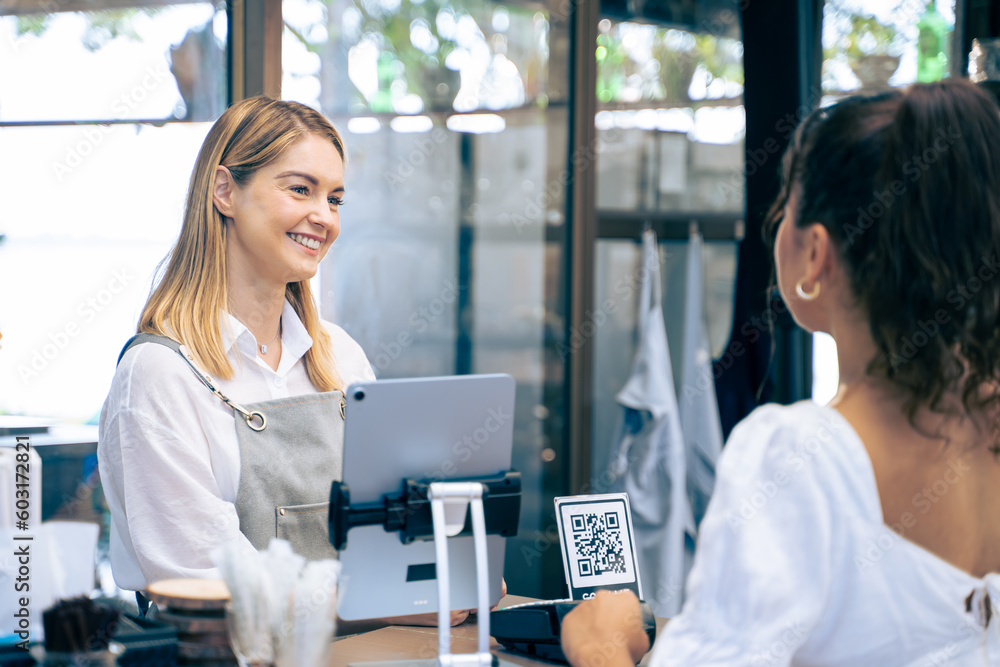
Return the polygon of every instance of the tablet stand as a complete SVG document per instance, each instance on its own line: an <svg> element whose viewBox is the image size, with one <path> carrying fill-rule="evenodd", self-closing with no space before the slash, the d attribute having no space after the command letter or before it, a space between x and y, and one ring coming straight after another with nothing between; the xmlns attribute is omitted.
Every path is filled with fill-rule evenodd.
<svg viewBox="0 0 1000 667"><path fill-rule="evenodd" d="M437 662L439 667L490 667L493 663L493 657L489 650L489 578L486 548L486 529L483 499L484 485L476 482L437 482L430 484L428 495L431 507L437 566L438 598L438 640L439 650ZM478 652L468 654L451 654L450 649L450 605L442 602L450 600L450 575L447 542L448 535L458 535L465 523L465 513L470 506L475 548L478 591ZM461 520L449 524L446 519L446 505L460 509Z"/></svg>
<svg viewBox="0 0 1000 667"><path fill-rule="evenodd" d="M434 538L430 500L428 496L430 485L438 480L424 480L402 479L399 493L385 493L380 501L351 504L349 485L342 482L333 482L331 490L329 521L329 539L334 548L339 551L346 548L348 531L357 526L382 525L386 531L399 531L400 539L404 544ZM455 479L448 482L474 482L486 487L483 494L484 514L487 534L509 537L516 535L520 510L521 474L515 471L503 471L493 475ZM473 534L468 520L458 535L467 536Z"/></svg>
<svg viewBox="0 0 1000 667"><path fill-rule="evenodd" d="M371 667L382 667L393 665L452 667L490 667L499 664L490 651L489 577L486 534L516 535L520 506L520 472L508 471L493 476L441 482L403 480L400 495L386 494L380 502L351 506L349 486L339 481L332 484L329 522L331 543L339 550L347 547L347 532L354 526L381 524L388 530L399 530L401 539L405 544L418 539L434 539L435 548L438 607L438 656L436 660L412 660L361 663ZM450 574L447 539L472 532L476 561L478 613L478 644L476 653L451 654L450 607Z"/></svg>

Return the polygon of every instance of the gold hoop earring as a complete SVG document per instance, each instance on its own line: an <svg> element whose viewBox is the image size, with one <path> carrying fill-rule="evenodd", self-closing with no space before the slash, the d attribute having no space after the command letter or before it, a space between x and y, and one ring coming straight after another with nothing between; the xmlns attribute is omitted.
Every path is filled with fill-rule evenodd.
<svg viewBox="0 0 1000 667"><path fill-rule="evenodd" d="M798 297L805 301L811 301L817 298L820 292L820 284L817 280L811 292L807 293L804 291L803 286L805 279L800 279L795 286L796 293Z"/></svg>

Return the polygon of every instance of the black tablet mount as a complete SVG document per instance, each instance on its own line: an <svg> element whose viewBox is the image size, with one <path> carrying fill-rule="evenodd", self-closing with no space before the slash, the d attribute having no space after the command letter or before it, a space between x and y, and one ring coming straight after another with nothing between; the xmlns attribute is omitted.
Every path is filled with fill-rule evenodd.
<svg viewBox="0 0 1000 667"><path fill-rule="evenodd" d="M351 505L349 486L339 481L332 484L329 514L329 540L338 551L347 547L347 532L357 526L382 525L387 532L398 531L403 544L410 544L417 540L434 540L438 606L438 658L432 661L423 661L422 667L501 667L497 658L490 653L489 579L486 535L516 536L520 508L521 490L520 472L502 471L492 476L452 479L403 480L399 494L385 494L380 501ZM451 635L449 625L450 575L447 539L471 534L474 540L476 559L478 611L478 651L471 653L451 654ZM373 667L413 667L421 662L410 661L379 663ZM453 515L451 524L446 516L448 506L463 513Z"/></svg>
<svg viewBox="0 0 1000 667"><path fill-rule="evenodd" d="M434 540L430 500L427 495L432 482L476 482L485 486L482 497L487 534L511 537L517 534L521 497L521 474L516 471L503 471L490 476L454 479L403 479L399 493L386 493L380 501L351 505L349 486L342 482L332 482L329 515L329 540L336 550L343 550L347 544L347 533L351 528L368 525L383 525L387 532L399 531L401 540L405 545L418 540ZM471 515L467 515L465 524L458 536L473 535Z"/></svg>

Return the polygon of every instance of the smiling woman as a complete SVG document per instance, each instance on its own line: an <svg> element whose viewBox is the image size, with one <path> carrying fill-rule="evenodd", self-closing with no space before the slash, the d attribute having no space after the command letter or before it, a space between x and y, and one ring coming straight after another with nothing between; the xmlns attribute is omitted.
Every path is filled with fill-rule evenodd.
<svg viewBox="0 0 1000 667"><path fill-rule="evenodd" d="M259 340L278 340L278 347L261 346L261 354L275 370L280 356L280 335L270 337L269 333L280 329L280 307L288 284L305 283L316 274L319 263L340 233L339 209L344 191L344 160L339 144L310 133L296 141L277 159L248 177L242 174L240 178L224 165L217 166L212 195L214 206L227 219L226 262L231 310L242 317ZM270 314L262 311L264 303L272 304ZM277 318L279 325L268 327Z"/></svg>
<svg viewBox="0 0 1000 667"><path fill-rule="evenodd" d="M343 429L343 389L352 382L375 379L363 351L340 327L320 320L308 284L340 230L338 210L344 193L344 148L339 134L321 114L301 104L258 97L236 103L215 122L200 151L191 177L181 234L139 320L139 336L126 347L101 416L99 454L101 475L111 513L111 563L117 584L138 591L154 580L178 577L217 577L209 555L215 547L234 540L244 550L265 548L273 537L283 537L308 559L335 556L327 538L325 501L332 481L340 478Z"/></svg>

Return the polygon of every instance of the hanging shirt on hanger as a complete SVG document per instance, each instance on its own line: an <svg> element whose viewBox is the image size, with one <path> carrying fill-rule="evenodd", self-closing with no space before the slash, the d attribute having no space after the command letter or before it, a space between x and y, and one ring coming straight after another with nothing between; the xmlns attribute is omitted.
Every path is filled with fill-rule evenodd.
<svg viewBox="0 0 1000 667"><path fill-rule="evenodd" d="M697 229L693 229L688 243L686 290L682 355L683 360L681 388L678 394L681 427L684 435L687 467L687 489L695 524L700 525L714 488L716 463L721 453L723 442L721 424L713 374L712 360L709 341L703 315L703 241Z"/></svg>
<svg viewBox="0 0 1000 667"><path fill-rule="evenodd" d="M671 617L679 612L683 598L685 566L685 533L694 534L694 523L687 495L685 452L661 303L661 284L656 236L651 229L643 233L643 262L640 270L639 341L631 376L616 397L621 409L610 468L614 481L611 491L623 491L629 494L643 596L657 616Z"/></svg>

